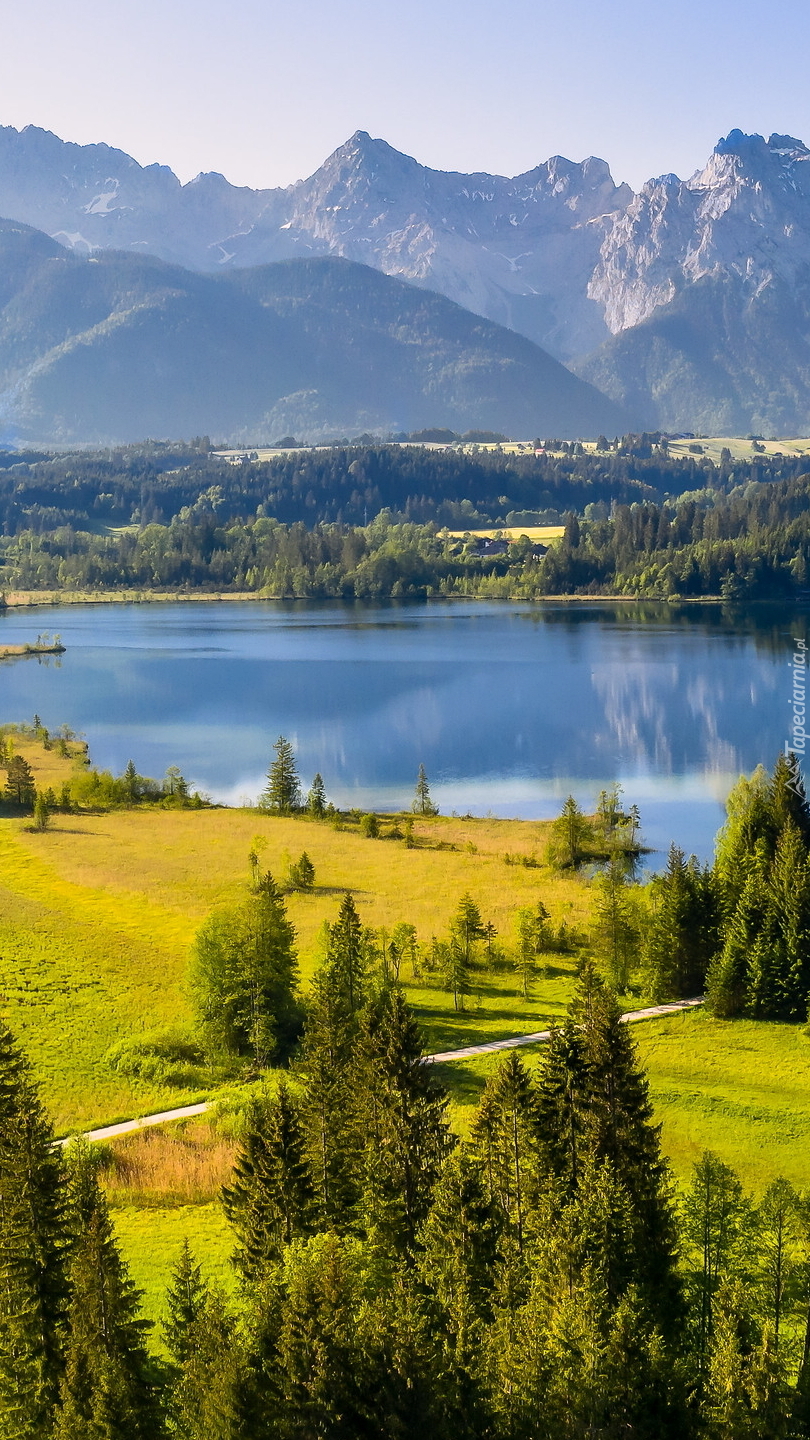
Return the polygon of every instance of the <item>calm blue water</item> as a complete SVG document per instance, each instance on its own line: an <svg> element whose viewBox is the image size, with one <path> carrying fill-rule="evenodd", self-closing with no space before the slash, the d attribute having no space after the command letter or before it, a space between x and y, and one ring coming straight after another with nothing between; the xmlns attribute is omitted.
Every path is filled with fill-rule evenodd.
<svg viewBox="0 0 810 1440"><path fill-rule="evenodd" d="M68 651L59 664L29 660L0 664L0 718L22 721L37 712L51 729L66 721L89 740L93 762L119 772L132 757L141 772L159 776L175 762L191 782L219 800L234 802L258 795L279 732L294 742L304 783L319 769L336 804L386 809L410 804L418 763L423 762L441 810L539 818L554 814L569 791L590 806L601 787L618 780L641 811L647 843L665 848L671 839L705 857L722 816L722 801L739 772L773 761L788 737L792 636L806 636L806 617L776 610L731 618L717 607L546 606L437 602L405 606L259 602L248 604L105 605L23 610L0 617L0 644L31 640L43 629L60 632Z"/></svg>

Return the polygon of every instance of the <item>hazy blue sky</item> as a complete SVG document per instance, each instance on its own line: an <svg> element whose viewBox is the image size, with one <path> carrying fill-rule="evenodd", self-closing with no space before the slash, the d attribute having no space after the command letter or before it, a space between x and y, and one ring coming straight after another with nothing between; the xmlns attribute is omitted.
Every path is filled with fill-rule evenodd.
<svg viewBox="0 0 810 1440"><path fill-rule="evenodd" d="M517 174L557 152L576 160L593 153L609 160L615 177L635 184L669 169L686 176L704 161L718 137L732 128L790 133L810 141L810 90L803 81L810 29L808 0L783 0L774 8L741 0L558 0L414 0L408 5L374 0L104 0L3 0L0 124L38 124L77 142L108 141L144 162L167 162L185 181L202 169L220 170L235 182L253 185L284 184L312 172L335 147L360 127L435 167Z"/></svg>

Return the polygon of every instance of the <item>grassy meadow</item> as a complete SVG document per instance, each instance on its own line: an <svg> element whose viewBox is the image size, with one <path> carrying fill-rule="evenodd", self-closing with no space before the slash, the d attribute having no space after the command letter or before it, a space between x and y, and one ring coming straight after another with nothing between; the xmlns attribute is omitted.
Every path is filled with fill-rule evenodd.
<svg viewBox="0 0 810 1440"><path fill-rule="evenodd" d="M462 894L468 890L508 945L518 908L542 898L556 924L587 930L590 896L586 883L551 872L544 864L549 825L542 823L442 818L416 823L414 849L401 840L366 839L355 829L337 830L331 823L269 817L252 810L169 810L147 807L138 810L54 815L49 830L37 834L25 819L0 818L0 993L3 1009L36 1067L59 1134L181 1104L209 1092L209 1084L193 1091L130 1079L105 1063L106 1051L125 1036L193 1023L186 981L195 930L215 906L236 902L247 893L250 848L260 850L261 864L279 878L305 849L316 867L314 891L289 895L288 910L298 936L304 986L318 961L323 922L336 916L342 893L351 888L364 923L378 930L408 920L424 942L444 933ZM564 1011L574 982L574 957L553 956L527 1003L511 967L479 971L464 1012L455 1012L450 994L427 972L414 976L406 964L401 975L425 1031L428 1049L438 1050L537 1028ZM33 766L38 785L58 787L76 761L15 736L15 746ZM536 867L520 863L520 856L538 861Z"/></svg>
<svg viewBox="0 0 810 1440"><path fill-rule="evenodd" d="M111 1068L106 1052L124 1037L193 1024L186 978L195 931L212 909L247 895L250 849L279 879L305 849L316 867L315 889L287 897L298 939L304 988L319 960L323 922L335 917L343 890L352 889L363 921L379 931L408 920L424 943L443 934L463 892L472 894L506 950L512 945L516 910L542 899L554 923L587 934L593 895L587 880L551 870L546 863L548 823L446 817L416 822L414 849L400 839L366 839L355 826L269 817L248 809L175 810L145 807L133 810L53 816L51 828L38 834L26 819L0 815L0 1008L32 1061L59 1134L171 1107L216 1092L217 1076L202 1077L198 1090L134 1079ZM777 1174L810 1188L810 1039L799 1026L744 1021L724 1022L693 1012L634 1026L640 1059L646 1067L665 1150L677 1177L685 1179L702 1150L709 1147L737 1169L747 1187L759 1191ZM121 1242L152 1319L159 1315L166 1275L187 1234L208 1273L232 1284L227 1262L231 1242L216 1198L235 1153L227 1106L212 1119L124 1136L107 1147L105 1181ZM575 984L575 956L551 955L527 1002L508 959L479 970L464 1012L454 1012L451 996L424 967L415 976L406 961L401 975L432 1052L540 1028L563 1014ZM453 1122L461 1134L468 1129L473 1108L498 1056L439 1066L450 1094ZM67 755L15 734L14 746L33 766L38 786L58 789L75 766L87 763L82 745L71 744ZM541 1050L530 1046L520 1053L535 1066ZM636 995L624 997L629 1009L644 1001ZM383 817L383 837L396 823Z"/></svg>

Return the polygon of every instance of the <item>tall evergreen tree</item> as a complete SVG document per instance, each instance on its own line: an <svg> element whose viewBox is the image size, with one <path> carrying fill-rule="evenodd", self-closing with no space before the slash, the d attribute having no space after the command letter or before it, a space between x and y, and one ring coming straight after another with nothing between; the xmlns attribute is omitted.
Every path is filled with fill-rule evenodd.
<svg viewBox="0 0 810 1440"><path fill-rule="evenodd" d="M537 1080L536 1126L540 1152L541 1173L553 1180L563 1196L570 1199L576 1194L583 1165L588 1158L588 1124L587 1109L590 1078L585 1035L569 1014L561 1028L553 1025Z"/></svg>
<svg viewBox="0 0 810 1440"><path fill-rule="evenodd" d="M326 813L327 801L324 783L320 773L316 773L306 799L306 808L309 814L316 818L320 818Z"/></svg>
<svg viewBox="0 0 810 1440"><path fill-rule="evenodd" d="M416 787L412 807L413 813L424 817L436 817L439 813L438 808L431 799L429 785L424 765L420 763L419 767Z"/></svg>
<svg viewBox="0 0 810 1440"><path fill-rule="evenodd" d="M673 844L670 848L666 872L652 881L653 909L644 939L644 962L653 998L659 1000L701 994L704 988L708 966L717 945L718 921L710 871L701 870L694 856L687 862L683 851Z"/></svg>
<svg viewBox="0 0 810 1440"><path fill-rule="evenodd" d="M187 1237L183 1243L178 1260L172 1271L166 1298L166 1316L163 1326L164 1341L171 1358L176 1366L182 1366L188 1356L192 1343L191 1335L203 1310L210 1290L203 1280L200 1265L194 1260Z"/></svg>
<svg viewBox="0 0 810 1440"><path fill-rule="evenodd" d="M240 1345L235 1322L219 1289L205 1289L188 1323L167 1406L168 1433L177 1440L239 1440L251 1431L246 1429L245 1421L250 1412L248 1367Z"/></svg>
<svg viewBox="0 0 810 1440"><path fill-rule="evenodd" d="M805 844L810 846L810 805L808 801L800 761L795 753L790 752L777 757L770 785L770 802L775 825L779 831L790 822L797 828Z"/></svg>
<svg viewBox="0 0 810 1440"><path fill-rule="evenodd" d="M363 1223L378 1233L383 1243L396 1252L412 1250L418 1229L427 1216L433 1190L452 1140L446 1115L447 1096L431 1068L423 1063L422 1037L399 986L383 987L363 1012L358 1052L357 1082L359 1127L364 1141L362 1195Z"/></svg>
<svg viewBox="0 0 810 1440"><path fill-rule="evenodd" d="M235 1163L232 1181L223 1191L224 1210L239 1239L234 1262L245 1278L257 1282L294 1237L312 1232L315 1217L314 1188L306 1153L306 1137L300 1109L283 1078L274 1097L251 1103L243 1141Z"/></svg>
<svg viewBox="0 0 810 1440"><path fill-rule="evenodd" d="M70 1290L66 1360L60 1390L60 1403L54 1435L55 1440L155 1440L163 1433L154 1375L143 1339L149 1324L139 1318L139 1293L135 1290L116 1244L107 1206L98 1186L95 1157L83 1142L75 1142L70 1158L70 1205L73 1239L69 1274Z"/></svg>
<svg viewBox="0 0 810 1440"><path fill-rule="evenodd" d="M430 1292L443 1304L449 1304L461 1288L466 1291L477 1314L483 1318L489 1316L495 1283L499 1240L502 1226L500 1215L487 1189L484 1164L466 1144L456 1147L447 1157L434 1193L430 1210L420 1235L420 1271Z"/></svg>
<svg viewBox="0 0 810 1440"><path fill-rule="evenodd" d="M731 1168L710 1152L705 1152L694 1168L692 1183L683 1199L681 1231L686 1253L686 1273L691 1316L695 1332L695 1349L701 1362L708 1352L713 1326L715 1300L721 1285L734 1275L734 1258L739 1246L751 1232L751 1211L738 1178Z"/></svg>
<svg viewBox="0 0 810 1440"><path fill-rule="evenodd" d="M285 737L279 736L273 747L276 753L267 773L266 787L259 798L259 808L272 814L287 815L295 813L301 806L301 789L293 747Z"/></svg>
<svg viewBox="0 0 810 1440"><path fill-rule="evenodd" d="M31 1072L4 1023L0 1018L0 1432L5 1440L46 1440L50 1435L63 1355L66 1296L65 1261L67 1233L62 1192L62 1168Z"/></svg>
<svg viewBox="0 0 810 1440"><path fill-rule="evenodd" d="M588 1081L585 1115L588 1146L595 1162L608 1162L627 1190L634 1218L635 1235L634 1278L651 1312L665 1332L677 1323L680 1313L680 1288L676 1270L677 1241L670 1178L660 1150L660 1125L654 1125L647 1080L637 1062L634 1042L613 994L592 970L586 967L572 1011L574 1019L582 1025Z"/></svg>
<svg viewBox="0 0 810 1440"><path fill-rule="evenodd" d="M212 1050L251 1055L259 1067L271 1059L284 1059L290 1052L300 1030L301 1014L298 992L298 964L294 946L295 932L288 920L282 895L270 875L264 876L256 890L241 906L216 911L206 920L196 936L192 982L200 1020Z"/></svg>
<svg viewBox="0 0 810 1440"><path fill-rule="evenodd" d="M28 762L21 755L14 755L7 764L6 798L13 804L23 809L29 809L33 807L36 797L36 789L33 772Z"/></svg>
<svg viewBox="0 0 810 1440"><path fill-rule="evenodd" d="M535 1196L537 1173L537 1098L529 1073L514 1049L500 1064L488 1083L473 1125L474 1142L493 1186L493 1194L499 1206L505 1230L515 1244L518 1253L522 1255L527 1235L527 1217Z"/></svg>
<svg viewBox="0 0 810 1440"><path fill-rule="evenodd" d="M577 868L584 857L587 842L591 834L590 824L572 796L569 795L564 803L561 813L552 826L552 840L551 845L553 856L561 867Z"/></svg>
<svg viewBox="0 0 810 1440"><path fill-rule="evenodd" d="M342 975L334 964L328 960L315 975L308 1000L300 1067L306 1082L302 1102L310 1166L321 1227L343 1230L351 1225L359 1191L359 1172L362 1143L357 1120L357 1091L354 1075L359 1028L358 1013L352 1010Z"/></svg>
<svg viewBox="0 0 810 1440"><path fill-rule="evenodd" d="M595 919L594 934L595 948L605 964L612 985L619 991L625 990L636 961L638 948L638 932L629 896L626 866L618 855L612 853L602 873L595 882L596 896L594 910Z"/></svg>
<svg viewBox="0 0 810 1440"><path fill-rule="evenodd" d="M345 999L350 1017L356 1017L365 1000L365 986L369 963L370 939L364 930L351 893L346 891L342 901L337 921L329 926L326 965L331 968L335 983Z"/></svg>

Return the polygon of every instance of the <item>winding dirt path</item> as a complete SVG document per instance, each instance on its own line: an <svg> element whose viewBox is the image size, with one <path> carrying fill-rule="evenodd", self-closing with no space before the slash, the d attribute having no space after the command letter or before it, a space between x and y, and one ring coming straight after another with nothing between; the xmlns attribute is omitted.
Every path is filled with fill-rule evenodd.
<svg viewBox="0 0 810 1440"><path fill-rule="evenodd" d="M83 1138L92 1141L102 1141L146 1128L201 1115L215 1102L205 1101L113 1124L85 1132ZM446 1063L524 1046L543 1043L549 1039L550 1031L546 1030L431 1054L424 1057L424 1064ZM695 1008L704 1004L704 996L660 1005L621 1015L622 1023L631 1023L663 1017ZM56 1143L66 1145L72 1137L65 1137Z"/></svg>

